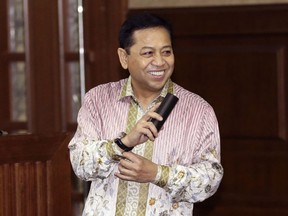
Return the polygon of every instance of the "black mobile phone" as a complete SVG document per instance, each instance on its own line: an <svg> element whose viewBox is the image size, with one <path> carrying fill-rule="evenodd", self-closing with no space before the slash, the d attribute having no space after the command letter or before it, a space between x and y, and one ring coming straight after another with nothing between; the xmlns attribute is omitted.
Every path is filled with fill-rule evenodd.
<svg viewBox="0 0 288 216"><path fill-rule="evenodd" d="M171 112L178 101L180 99L174 95L170 93L167 93L167 94L156 111L159 114L163 117L163 120L161 121L159 121L155 119L151 119L151 121L156 127L158 131L159 131L165 122Z"/></svg>

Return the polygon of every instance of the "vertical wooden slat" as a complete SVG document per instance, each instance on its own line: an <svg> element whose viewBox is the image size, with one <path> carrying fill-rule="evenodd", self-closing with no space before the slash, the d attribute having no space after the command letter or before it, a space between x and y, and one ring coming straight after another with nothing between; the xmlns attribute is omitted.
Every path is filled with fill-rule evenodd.
<svg viewBox="0 0 288 216"><path fill-rule="evenodd" d="M3 174L4 172L3 179L3 199L4 197L3 203L4 215L9 215L9 196L10 198L9 193L10 195L9 187L8 182L9 184L10 175L9 168L9 164L3 164Z"/></svg>
<svg viewBox="0 0 288 216"><path fill-rule="evenodd" d="M0 191L4 191L4 168L2 164L0 167ZM4 193L0 193L0 215L4 215L4 210L5 212L4 208L5 204L4 202L5 200Z"/></svg>
<svg viewBox="0 0 288 216"><path fill-rule="evenodd" d="M52 191L52 180L51 182L52 177L51 162L49 162L45 165L47 165L47 170L46 168L47 174L47 203L48 203L47 214L49 216L53 216L53 208Z"/></svg>
<svg viewBox="0 0 288 216"><path fill-rule="evenodd" d="M16 163L15 166L15 173L14 171L15 179L15 186L14 184L15 189L15 193L16 201L15 199L16 211L16 216L22 216L25 211L25 207L23 201L24 203L25 197L24 179L24 175L23 164L19 163Z"/></svg>
<svg viewBox="0 0 288 216"><path fill-rule="evenodd" d="M47 181L46 164L38 161L37 163L36 161L36 176L37 194L37 215L40 216L46 216L47 214L47 187Z"/></svg>
<svg viewBox="0 0 288 216"><path fill-rule="evenodd" d="M15 166L12 164L7 164L7 166L5 167L7 170L7 174L8 174L6 179L6 184L8 189L6 193L7 207L6 211L7 215L7 216L12 215L16 215L15 201L17 197L16 198L15 187Z"/></svg>
<svg viewBox="0 0 288 216"><path fill-rule="evenodd" d="M25 194L26 206L26 214L29 216L37 215L37 212L35 207L34 207L37 202L37 195L36 197L37 192L36 177L37 179L36 172L36 167L35 163L30 162L26 162L28 163L25 163L25 183L27 191Z"/></svg>

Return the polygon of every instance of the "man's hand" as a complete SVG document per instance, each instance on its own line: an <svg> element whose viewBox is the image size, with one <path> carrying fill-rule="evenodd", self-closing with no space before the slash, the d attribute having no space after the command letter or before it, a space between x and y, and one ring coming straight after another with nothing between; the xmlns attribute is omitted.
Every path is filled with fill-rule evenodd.
<svg viewBox="0 0 288 216"><path fill-rule="evenodd" d="M152 182L155 180L157 173L157 164L156 164L149 160L141 156L131 152L124 152L123 155L126 159L121 159L119 164L118 167L119 172L114 175L121 179L123 180L130 181L132 181L142 183Z"/></svg>
<svg viewBox="0 0 288 216"><path fill-rule="evenodd" d="M158 103L140 119L127 135L121 139L124 144L129 147L133 147L137 145L146 142L149 138L152 142L158 136L158 132L155 126L150 120L152 118L162 121L164 119L159 114L154 111L159 107L160 103Z"/></svg>

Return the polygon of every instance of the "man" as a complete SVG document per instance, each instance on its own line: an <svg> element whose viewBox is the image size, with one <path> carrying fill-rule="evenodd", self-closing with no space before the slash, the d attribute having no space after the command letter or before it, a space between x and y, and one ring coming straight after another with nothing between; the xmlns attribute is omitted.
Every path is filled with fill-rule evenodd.
<svg viewBox="0 0 288 216"><path fill-rule="evenodd" d="M193 203L205 200L216 192L223 175L223 171L220 161L220 145L217 119L211 106L199 96L188 91L172 82L170 78L174 69L174 57L172 45L172 33L170 25L164 20L156 16L145 13L128 18L121 27L119 38L120 44L118 51L119 60L123 68L128 70L130 74L129 78L95 87L86 94L84 102L78 114L78 128L69 145L71 160L74 171L79 178L92 182L85 206L83 214L88 216L105 215L150 215L193 215ZM150 122L151 117L160 121L162 117L155 112L163 98L169 91L180 99L160 131Z"/></svg>

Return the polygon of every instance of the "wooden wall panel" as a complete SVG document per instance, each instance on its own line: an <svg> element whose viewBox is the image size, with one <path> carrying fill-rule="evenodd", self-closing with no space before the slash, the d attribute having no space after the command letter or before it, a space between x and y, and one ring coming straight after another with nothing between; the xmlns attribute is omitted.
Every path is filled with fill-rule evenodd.
<svg viewBox="0 0 288 216"><path fill-rule="evenodd" d="M63 120L64 116L61 116L64 108L64 106L61 102L63 93L61 84L60 57L60 42L58 28L59 19L58 14L58 1L43 0L41 1L25 1L27 9L25 16L27 24L27 29L25 29L26 44L26 59L27 85L27 96L28 126L28 132L37 134L46 133L51 133L64 131L63 124Z"/></svg>
<svg viewBox="0 0 288 216"><path fill-rule="evenodd" d="M157 9L147 10L168 19L173 24L175 32L174 50L176 57L176 66L173 78L177 83L205 98L214 108L219 121L221 135L222 161L224 168L224 178L218 191L214 196L203 202L195 205L194 215L209 216L253 216L288 215L288 150L287 131L288 119L287 113L288 103L288 75L287 71L288 23L288 5L270 5L265 6L217 7L195 8ZM131 10L130 13L136 13L144 10Z"/></svg>
<svg viewBox="0 0 288 216"><path fill-rule="evenodd" d="M232 137L238 136L250 138L259 138L284 137L283 130L284 124L280 121L285 113L279 113L278 101L283 101L283 88L278 88L278 82L283 75L283 63L278 65L278 56L283 57L283 47L278 47L276 43L268 45L259 38L258 43L250 44L249 38L242 39L233 39L232 45L222 42L216 41L212 44L205 41L200 46L197 42L191 43L178 39L176 45L176 70L174 76L174 80L186 88L208 99L211 104L218 110L218 115L221 121L222 131L222 135ZM211 92L214 92L212 99Z"/></svg>
<svg viewBox="0 0 288 216"><path fill-rule="evenodd" d="M85 73L86 79L86 89L87 91L96 85L108 82L116 81L128 75L120 69L121 67L119 62L117 53L118 43L118 33L121 25L126 15L128 4L127 0L114 1L114 0L97 1L93 0L87 0L83 2L85 10L84 17L84 25L85 47L87 58L85 59L86 69Z"/></svg>
<svg viewBox="0 0 288 216"><path fill-rule="evenodd" d="M70 178L71 170L68 153L68 142L72 137L62 134L61 135L45 137L32 135L16 136L10 136L0 137L0 215L7 216L17 215L18 216L43 216L66 215L71 215L71 182Z"/></svg>

